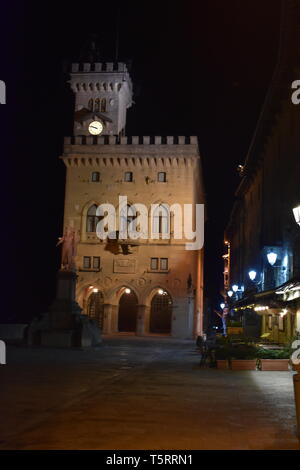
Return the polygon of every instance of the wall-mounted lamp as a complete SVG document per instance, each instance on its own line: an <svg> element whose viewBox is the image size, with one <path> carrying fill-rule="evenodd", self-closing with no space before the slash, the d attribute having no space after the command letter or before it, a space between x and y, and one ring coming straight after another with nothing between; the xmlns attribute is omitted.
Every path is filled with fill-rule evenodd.
<svg viewBox="0 0 300 470"><path fill-rule="evenodd" d="M234 285L233 284L232 289L235 294L237 292L239 288L238 285Z"/></svg>
<svg viewBox="0 0 300 470"><path fill-rule="evenodd" d="M288 312L288 310L287 309L283 309L280 313L280 317L283 318Z"/></svg>
<svg viewBox="0 0 300 470"><path fill-rule="evenodd" d="M231 297L232 297L233 293L232 289L231 291L230 289L227 293L228 296Z"/></svg>
<svg viewBox="0 0 300 470"><path fill-rule="evenodd" d="M125 292L126 294L130 294L131 293L131 289L127 288L125 288Z"/></svg>
<svg viewBox="0 0 300 470"><path fill-rule="evenodd" d="M267 258L270 265L272 266L276 263L277 257L277 253L276 253L272 251L267 254Z"/></svg>
<svg viewBox="0 0 300 470"><path fill-rule="evenodd" d="M221 303L220 306L222 310L225 308L225 303Z"/></svg>
<svg viewBox="0 0 300 470"><path fill-rule="evenodd" d="M298 225L300 225L300 205L296 206L298 207L293 208L293 212L295 220Z"/></svg>
<svg viewBox="0 0 300 470"><path fill-rule="evenodd" d="M255 270L250 270L248 274L251 281L254 281L256 279L257 273Z"/></svg>

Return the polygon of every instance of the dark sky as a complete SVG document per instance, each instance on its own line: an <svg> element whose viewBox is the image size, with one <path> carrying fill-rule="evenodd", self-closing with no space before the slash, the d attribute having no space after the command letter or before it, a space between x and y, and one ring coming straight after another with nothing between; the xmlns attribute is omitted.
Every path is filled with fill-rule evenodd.
<svg viewBox="0 0 300 470"><path fill-rule="evenodd" d="M277 58L280 16L280 0L186 0L188 1L120 2L119 59L131 60L136 104L128 112L127 135L198 135L204 170L209 218L206 231L206 294L217 301L217 295L222 286L222 247L223 233L238 182L236 166L244 160ZM46 308L55 293L55 274L59 264L59 251L55 247L57 237L61 235L64 191L64 166L58 157L62 152L62 135L70 135L72 127L72 98L63 73L63 62L77 59L82 46L92 32L99 34L104 59L114 59L118 2L101 1L93 2L25 2L12 0L3 2L0 23L1 46L0 59L0 79L7 82L7 105L0 107L1 128L3 233L4 249L2 271L8 282L3 295L3 318L27 319Z"/></svg>

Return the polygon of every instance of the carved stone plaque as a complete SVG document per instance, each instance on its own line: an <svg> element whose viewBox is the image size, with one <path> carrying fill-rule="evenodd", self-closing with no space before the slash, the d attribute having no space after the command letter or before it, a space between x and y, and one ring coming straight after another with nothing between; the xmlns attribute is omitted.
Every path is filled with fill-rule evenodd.
<svg viewBox="0 0 300 470"><path fill-rule="evenodd" d="M114 260L114 273L124 273L128 274L135 273L136 271L136 259L118 259Z"/></svg>

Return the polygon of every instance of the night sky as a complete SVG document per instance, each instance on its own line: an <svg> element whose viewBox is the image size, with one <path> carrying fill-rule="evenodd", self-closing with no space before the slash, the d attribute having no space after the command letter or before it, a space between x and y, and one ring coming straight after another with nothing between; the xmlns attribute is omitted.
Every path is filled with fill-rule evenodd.
<svg viewBox="0 0 300 470"><path fill-rule="evenodd" d="M280 0L186 0L188 1L120 2L119 17L119 60L131 61L136 104L129 110L126 133L130 135L198 135L204 171L208 213L205 248L206 295L217 303L222 283L222 267L223 234L239 179L236 168L245 158L277 58L280 20ZM0 31L0 79L7 82L7 104L0 107L1 130L2 196L2 235L3 239L2 274L6 282L2 295L2 320L29 320L32 316L45 310L55 295L55 274L59 266L60 251L54 246L62 232L65 167L58 157L62 154L63 136L72 134L73 97L65 82L64 65L72 60L77 61L82 47L92 33L99 35L103 60L115 60L118 2L105 1L72 3L6 1L1 4Z"/></svg>

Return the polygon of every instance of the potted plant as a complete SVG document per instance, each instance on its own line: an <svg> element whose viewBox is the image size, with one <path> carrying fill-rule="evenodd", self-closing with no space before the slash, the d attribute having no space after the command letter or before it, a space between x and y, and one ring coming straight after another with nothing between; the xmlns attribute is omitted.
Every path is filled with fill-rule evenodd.
<svg viewBox="0 0 300 470"><path fill-rule="evenodd" d="M217 367L219 369L229 369L229 365L230 351L228 347L229 346L223 345L225 346L219 346L215 351L215 355Z"/></svg>
<svg viewBox="0 0 300 470"><path fill-rule="evenodd" d="M256 370L257 358L256 360L257 353L257 349L254 345L248 344L242 344L240 345L232 346L230 351L231 361L231 366L232 370Z"/></svg>
<svg viewBox="0 0 300 470"><path fill-rule="evenodd" d="M260 348L257 353L257 357L260 363L260 369L263 371L285 371L289 370L289 366L290 352L288 348L282 349L274 349Z"/></svg>

